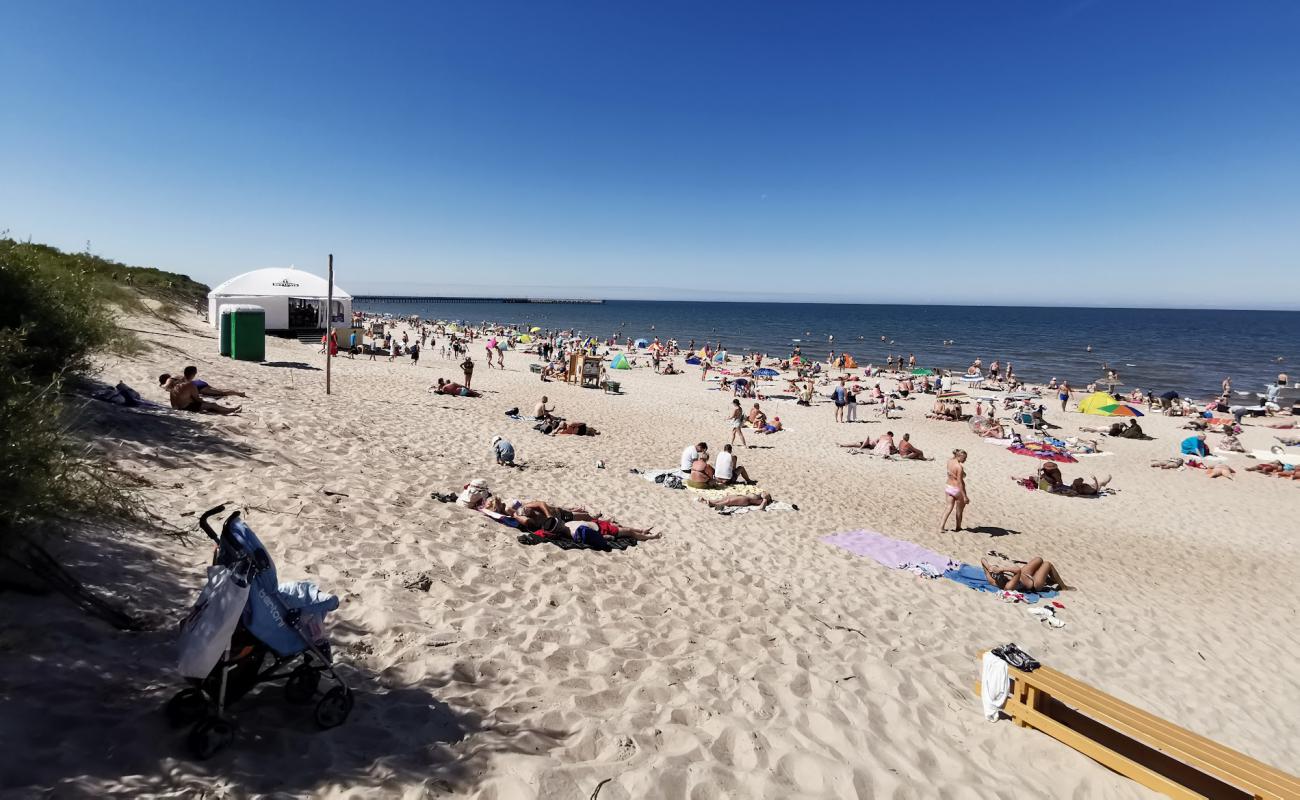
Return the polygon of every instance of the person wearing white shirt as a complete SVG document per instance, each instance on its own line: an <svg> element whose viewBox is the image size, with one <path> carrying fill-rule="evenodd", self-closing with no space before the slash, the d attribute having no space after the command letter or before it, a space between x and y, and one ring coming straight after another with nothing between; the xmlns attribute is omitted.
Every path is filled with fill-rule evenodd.
<svg viewBox="0 0 1300 800"><path fill-rule="evenodd" d="M735 484L738 480L742 480L746 483L753 483L744 467L738 466L730 444L727 444L718 455L715 461L715 479L726 484Z"/></svg>
<svg viewBox="0 0 1300 800"><path fill-rule="evenodd" d="M682 451L680 465L681 472L690 474L692 466L697 457L698 452L707 454L707 443L701 442L694 445L689 445Z"/></svg>

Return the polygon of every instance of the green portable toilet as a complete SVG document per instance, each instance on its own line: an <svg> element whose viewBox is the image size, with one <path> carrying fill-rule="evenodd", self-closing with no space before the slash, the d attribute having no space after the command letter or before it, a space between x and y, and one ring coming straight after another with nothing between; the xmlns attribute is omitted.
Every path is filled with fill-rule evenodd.
<svg viewBox="0 0 1300 800"><path fill-rule="evenodd" d="M231 306L222 306L219 315L219 348L220 356L231 356Z"/></svg>
<svg viewBox="0 0 1300 800"><path fill-rule="evenodd" d="M262 307L247 305L231 306L230 324L231 332L231 355L235 360L256 361L265 361L265 311Z"/></svg>

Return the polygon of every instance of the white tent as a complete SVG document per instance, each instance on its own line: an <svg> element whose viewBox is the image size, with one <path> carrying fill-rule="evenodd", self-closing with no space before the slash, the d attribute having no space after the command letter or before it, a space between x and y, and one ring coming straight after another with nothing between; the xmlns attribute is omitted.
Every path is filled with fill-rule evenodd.
<svg viewBox="0 0 1300 800"><path fill-rule="evenodd" d="M259 306L266 311L266 330L321 330L327 326L324 310L328 289L327 279L291 267L285 268L270 268L251 271L227 280L209 292L209 322L214 327L218 327L220 311L223 306L239 304ZM345 326L351 322L351 295L335 283L333 290L333 323L335 327Z"/></svg>

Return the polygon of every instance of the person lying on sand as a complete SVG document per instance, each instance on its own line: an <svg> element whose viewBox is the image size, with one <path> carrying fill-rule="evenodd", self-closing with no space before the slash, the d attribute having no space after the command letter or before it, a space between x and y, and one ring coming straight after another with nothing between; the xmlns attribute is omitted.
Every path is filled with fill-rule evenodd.
<svg viewBox="0 0 1300 800"><path fill-rule="evenodd" d="M1171 458L1155 460L1150 463L1151 467L1165 470L1181 468L1184 464L1184 460L1181 458Z"/></svg>
<svg viewBox="0 0 1300 800"><path fill-rule="evenodd" d="M863 450L870 450L874 448L876 441L871 439L869 436L860 442L856 442L843 444L839 444L839 447Z"/></svg>
<svg viewBox="0 0 1300 800"><path fill-rule="evenodd" d="M1248 471L1258 472L1265 475L1273 475L1285 479L1300 480L1300 469L1286 469L1282 464L1275 462L1265 462L1250 466L1244 468Z"/></svg>
<svg viewBox="0 0 1300 800"><path fill-rule="evenodd" d="M1053 564L1039 557L1035 557L1027 563L1021 564L1010 563L992 564L986 559L981 559L981 564L989 583L998 589L1008 591L1040 592L1046 589L1066 590L1067 588Z"/></svg>
<svg viewBox="0 0 1300 800"><path fill-rule="evenodd" d="M183 377L177 377L164 375L160 377L160 382L169 395L170 404L175 409L198 413L213 413L223 415L235 414L241 410L242 406L226 407L214 402L208 402L203 400L199 389L193 382Z"/></svg>
<svg viewBox="0 0 1300 800"><path fill-rule="evenodd" d="M439 378L436 386L429 388L433 392L446 395L476 398L481 397L481 393L454 382Z"/></svg>
<svg viewBox="0 0 1300 800"><path fill-rule="evenodd" d="M774 417L771 423L764 423L757 431L757 433L766 434L771 434L783 430L783 426L779 417Z"/></svg>
<svg viewBox="0 0 1300 800"><path fill-rule="evenodd" d="M597 436L601 433L594 428L589 426L584 422L564 422L559 424L551 431L550 436L562 435Z"/></svg>
<svg viewBox="0 0 1300 800"><path fill-rule="evenodd" d="M1221 464L1213 466L1207 467L1205 474L1210 478L1225 477L1232 481L1232 475L1235 474L1235 470L1226 464Z"/></svg>
<svg viewBox="0 0 1300 800"><path fill-rule="evenodd" d="M730 507L741 507L756 506L761 510L765 510L773 501L772 496L767 491L756 494L746 495L738 495L721 498L717 500L710 500L702 497L698 500L715 510Z"/></svg>
<svg viewBox="0 0 1300 800"><path fill-rule="evenodd" d="M653 532L653 528L639 529L619 525L607 520L575 520L565 523L555 516L546 520L541 531L550 536L567 534L575 541L582 541L590 535L598 535L605 538L627 537L642 541L658 539L663 534Z"/></svg>
<svg viewBox="0 0 1300 800"><path fill-rule="evenodd" d="M532 532L540 530L548 518L557 518L566 523L572 521L589 521L600 519L603 515L589 512L581 508L566 508L549 504L542 500L516 501L507 502L494 498L497 502L488 506L490 510L509 515L518 522L521 530Z"/></svg>

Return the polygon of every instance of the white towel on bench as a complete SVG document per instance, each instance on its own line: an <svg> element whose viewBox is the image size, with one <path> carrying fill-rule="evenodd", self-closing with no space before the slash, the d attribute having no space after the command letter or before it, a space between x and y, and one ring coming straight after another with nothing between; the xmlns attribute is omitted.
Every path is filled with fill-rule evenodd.
<svg viewBox="0 0 1300 800"><path fill-rule="evenodd" d="M985 717L991 721L997 721L1009 694L1010 682L1007 663L990 652L986 652L982 659L981 698Z"/></svg>

